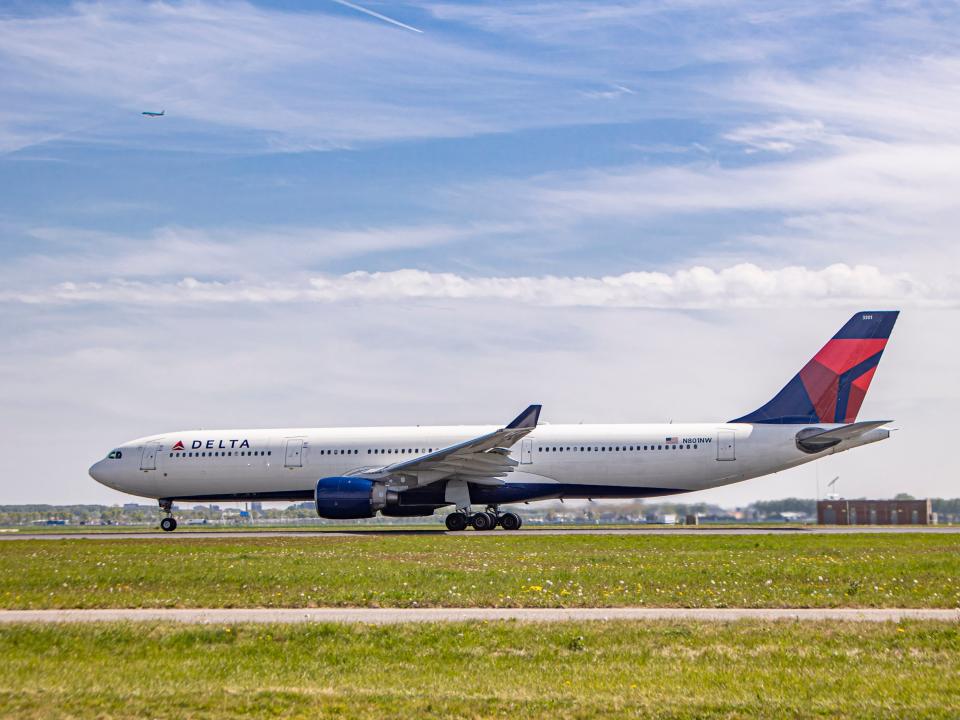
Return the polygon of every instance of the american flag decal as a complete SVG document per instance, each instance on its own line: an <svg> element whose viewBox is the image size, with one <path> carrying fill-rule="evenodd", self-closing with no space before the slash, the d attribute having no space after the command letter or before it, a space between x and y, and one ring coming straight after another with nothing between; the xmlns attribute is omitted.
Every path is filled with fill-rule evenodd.
<svg viewBox="0 0 960 720"><path fill-rule="evenodd" d="M669 444L675 444L679 442L679 438L677 437L667 437L666 439L665 437L665 442Z"/></svg>

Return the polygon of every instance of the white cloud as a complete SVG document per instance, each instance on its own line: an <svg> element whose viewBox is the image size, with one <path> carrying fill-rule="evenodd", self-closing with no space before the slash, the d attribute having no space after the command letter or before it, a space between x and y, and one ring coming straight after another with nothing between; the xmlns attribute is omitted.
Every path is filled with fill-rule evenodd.
<svg viewBox="0 0 960 720"><path fill-rule="evenodd" d="M833 66L821 71L799 75L782 72L756 72L724 88L724 92L733 94L746 107L758 107L767 112L788 112L806 122L821 122L853 138L877 138L897 141L912 145L927 145L937 142L953 144L960 142L960 97L956 91L960 81L960 58L954 54L935 56L926 55L879 59L854 66Z"/></svg>
<svg viewBox="0 0 960 720"><path fill-rule="evenodd" d="M747 145L750 149L784 153L793 152L800 145L824 141L826 134L823 123L818 120L805 121L784 120L758 125L751 125L740 127L725 134L724 138L732 142Z"/></svg>
<svg viewBox="0 0 960 720"><path fill-rule="evenodd" d="M26 277L31 282L56 282L68 278L79 282L112 278L182 277L186 275L234 279L285 277L301 277L327 262L372 254L431 248L519 232L521 225L466 222L458 225L444 224L377 226L346 228L287 226L201 228L174 226L164 226L144 234L120 234L63 227L39 227L20 232L32 248L0 268L0 278L7 288L22 287Z"/></svg>
<svg viewBox="0 0 960 720"><path fill-rule="evenodd" d="M674 213L695 213L730 210L787 212L801 210L904 208L914 213L956 207L955 190L960 184L960 144L915 145L862 142L842 153L793 161L772 162L731 168L716 164L664 167L637 166L605 171L593 171L541 177L517 187L506 188L506 192L518 198L518 203L538 202L538 210L553 209L557 214L612 215L632 216Z"/></svg>
<svg viewBox="0 0 960 720"><path fill-rule="evenodd" d="M960 305L960 284L931 286L905 273L882 273L877 267L837 264L819 270L797 267L766 270L749 263L718 270L696 266L669 274L661 272L634 272L602 277L466 277L452 273L435 273L412 269L383 272L358 271L336 276L318 276L301 283L205 282L190 277L174 283L119 280L80 283L66 282L41 290L0 293L0 300L27 304L62 303L106 303L156 305L317 302L322 303L356 302L382 304L400 301L458 301L476 303L501 302L548 307L707 309L721 307L745 308L884 305L898 307L950 307Z"/></svg>

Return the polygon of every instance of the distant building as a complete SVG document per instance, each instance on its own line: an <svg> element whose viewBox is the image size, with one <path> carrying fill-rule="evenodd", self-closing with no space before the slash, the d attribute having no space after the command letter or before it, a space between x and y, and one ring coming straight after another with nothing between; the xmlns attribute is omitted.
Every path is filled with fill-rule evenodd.
<svg viewBox="0 0 960 720"><path fill-rule="evenodd" d="M826 499L817 502L817 522L821 525L927 525L936 523L936 516L931 510L931 503L930 499L918 500L860 500Z"/></svg>
<svg viewBox="0 0 960 720"><path fill-rule="evenodd" d="M263 512L263 503L258 501L250 503L250 510L253 512Z"/></svg>
<svg viewBox="0 0 960 720"><path fill-rule="evenodd" d="M647 515L646 520L647 524L661 524L672 525L677 523L677 517L676 513L652 513Z"/></svg>

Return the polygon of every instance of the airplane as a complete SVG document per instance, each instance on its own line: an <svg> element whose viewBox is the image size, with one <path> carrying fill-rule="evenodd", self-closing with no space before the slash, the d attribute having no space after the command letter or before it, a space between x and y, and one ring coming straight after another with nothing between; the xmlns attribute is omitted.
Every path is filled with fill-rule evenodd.
<svg viewBox="0 0 960 720"><path fill-rule="evenodd" d="M148 117L161 117L165 115L165 109L159 112L147 111L143 111L141 114Z"/></svg>
<svg viewBox="0 0 960 720"><path fill-rule="evenodd" d="M503 504L553 499L648 498L702 490L763 476L888 438L887 420L857 421L857 416L898 315L898 311L858 311L775 397L758 409L726 422L641 424L538 424L541 406L533 403L506 425L206 430L180 431L140 438L120 445L88 470L96 481L122 492L159 500L162 530L174 531L173 502L248 501L312 501L320 518L359 519L377 516L429 516L442 507L454 506L444 520L449 531L519 529L523 520L517 513L500 511Z"/></svg>

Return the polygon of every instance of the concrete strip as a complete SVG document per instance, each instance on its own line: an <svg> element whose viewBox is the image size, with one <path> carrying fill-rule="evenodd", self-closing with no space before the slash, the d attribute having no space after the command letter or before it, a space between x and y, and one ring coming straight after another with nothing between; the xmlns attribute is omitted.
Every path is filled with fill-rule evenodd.
<svg viewBox="0 0 960 720"><path fill-rule="evenodd" d="M323 531L280 531L262 530L240 531L200 531L180 530L170 533L158 531L37 533L21 532L0 534L0 541L25 540L62 540L77 539L100 540L175 540L208 539L352 537L404 535L479 537L577 535L727 535L773 535L796 534L826 535L919 533L924 534L960 534L960 526L857 526L841 527L797 526L777 527L765 526L754 528L713 528L709 527L691 528L642 527L632 528L533 528L516 531L497 531L478 533L472 530L454 534L443 529L406 529L402 528Z"/></svg>
<svg viewBox="0 0 960 720"><path fill-rule="evenodd" d="M419 608L328 608L308 609L231 608L227 609L87 609L65 610L0 610L0 623L127 622L162 621L203 624L264 623L313 623L320 622L386 624L418 622L500 621L509 620L532 622L595 621L627 620L640 621L664 620L722 622L750 620L783 621L851 621L894 622L904 620L935 620L960 622L960 609L856 609L848 608L826 609L757 609L735 608L712 609L662 608Z"/></svg>

